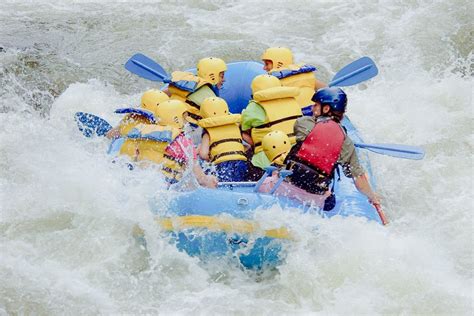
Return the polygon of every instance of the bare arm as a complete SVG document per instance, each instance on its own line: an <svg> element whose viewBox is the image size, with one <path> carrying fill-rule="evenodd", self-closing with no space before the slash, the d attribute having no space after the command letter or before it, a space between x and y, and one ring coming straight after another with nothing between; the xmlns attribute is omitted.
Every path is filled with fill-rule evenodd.
<svg viewBox="0 0 474 316"><path fill-rule="evenodd" d="M161 90L168 95L170 98L171 94L168 89L169 88L165 88L167 89Z"/></svg>
<svg viewBox="0 0 474 316"><path fill-rule="evenodd" d="M199 184L205 187L212 188L216 188L217 186L218 181L216 177L215 176L207 175L205 174L200 166L196 161L193 166L193 172Z"/></svg>
<svg viewBox="0 0 474 316"><path fill-rule="evenodd" d="M355 185L359 192L367 196L369 200L372 204L380 205L379 199L376 193L372 189L368 180L367 174L366 172L360 163L353 143L350 137L346 137L343 145L341 153L339 158L339 162L342 166L344 174L348 177L353 178Z"/></svg>
<svg viewBox="0 0 474 316"><path fill-rule="evenodd" d="M368 180L367 175L368 174L364 174L362 175L354 178L354 183L359 192L360 192L368 197L369 201L373 204L380 205L380 201L377 195L372 189Z"/></svg>
<svg viewBox="0 0 474 316"><path fill-rule="evenodd" d="M249 133L247 132L242 132L242 139L251 146L253 147L253 141Z"/></svg>
<svg viewBox="0 0 474 316"><path fill-rule="evenodd" d="M209 161L209 134L205 133L202 137L201 143L199 149L199 156L204 160Z"/></svg>
<svg viewBox="0 0 474 316"><path fill-rule="evenodd" d="M113 128L107 132L106 137L109 139L116 139L120 137L121 136L120 132L120 128L118 126L114 128Z"/></svg>

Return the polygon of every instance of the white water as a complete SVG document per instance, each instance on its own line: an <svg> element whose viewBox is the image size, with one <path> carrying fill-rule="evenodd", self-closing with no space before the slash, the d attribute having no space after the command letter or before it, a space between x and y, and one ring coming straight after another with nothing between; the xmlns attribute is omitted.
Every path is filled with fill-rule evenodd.
<svg viewBox="0 0 474 316"><path fill-rule="evenodd" d="M11 2L0 4L0 150L0 314L190 313L247 314L299 313L340 314L469 315L473 313L473 195L472 180L473 124L473 6L470 1L334 2L299 1L290 3L221 1L123 2L118 4ZM116 107L138 103L139 93L154 84L127 73L121 65L138 50L154 58L168 70L188 68L204 56L218 56L228 60L257 60L264 49L275 44L293 48L297 60L318 66L322 79L328 81L335 72L350 61L366 54L375 59L381 74L363 85L346 89L349 96L349 114L368 142L413 144L423 146L427 153L424 161L410 161L375 155L370 155L391 224L387 228L355 218L325 220L275 208L258 214L263 226L286 221L299 240L288 248L288 261L273 272L258 276L241 270L225 261L205 265L179 252L158 234L146 201L164 186L161 178L152 172L131 171L112 163L105 153L108 144L102 139L87 140L79 134L71 115L79 110L95 113L113 122L119 119L111 114ZM132 230L137 222L145 231L149 254L133 243Z"/></svg>

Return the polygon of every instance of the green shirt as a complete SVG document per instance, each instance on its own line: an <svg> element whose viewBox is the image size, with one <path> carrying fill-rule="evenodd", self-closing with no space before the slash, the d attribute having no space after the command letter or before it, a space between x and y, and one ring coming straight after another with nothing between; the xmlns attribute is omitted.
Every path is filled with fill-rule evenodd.
<svg viewBox="0 0 474 316"><path fill-rule="evenodd" d="M243 131L247 131L253 128L261 125L266 123L266 113L264 109L255 101L251 100L245 109L241 113L241 127ZM254 154L250 162L255 166L264 169L272 164L262 150L261 152Z"/></svg>
<svg viewBox="0 0 474 316"><path fill-rule="evenodd" d="M264 109L257 103L255 101L251 100L245 109L241 112L241 121L242 131L246 131L254 127L257 127L261 125L266 123L266 113Z"/></svg>
<svg viewBox="0 0 474 316"><path fill-rule="evenodd" d="M365 172L358 159L354 144L350 138L346 136L343 144L341 152L339 157L338 162L342 165L344 174L348 177L358 177L364 174ZM304 140L314 127L316 123L316 119L314 117L304 116L299 118L298 118L295 124L294 129L297 141L299 142Z"/></svg>
<svg viewBox="0 0 474 316"><path fill-rule="evenodd" d="M254 154L251 160L251 162L253 165L262 169L264 169L269 166L271 165L271 163L264 152L265 151L261 151L261 152Z"/></svg>
<svg viewBox="0 0 474 316"><path fill-rule="evenodd" d="M209 97L214 97L216 96L214 92L208 85L204 85L192 93L187 96L187 99L191 101L200 106L202 104L203 100Z"/></svg>

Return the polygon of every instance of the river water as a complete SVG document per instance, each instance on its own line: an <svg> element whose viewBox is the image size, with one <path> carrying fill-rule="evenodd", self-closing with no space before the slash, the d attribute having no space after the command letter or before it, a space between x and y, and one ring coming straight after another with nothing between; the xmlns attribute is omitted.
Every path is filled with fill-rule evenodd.
<svg viewBox="0 0 474 316"><path fill-rule="evenodd" d="M0 315L7 314L208 314L268 314L283 313L414 315L473 315L473 135L474 7L471 1L402 1L128 1L96 3L85 1L20 2L2 1L0 10ZM106 154L107 142L103 139L86 139L78 132L72 115L77 111L93 112L115 123L119 118L112 113L115 108L137 104L142 91L157 85L127 72L122 65L134 52L143 52L169 70L188 69L201 57L217 56L227 60L258 60L265 47L285 45L293 49L296 61L317 65L319 78L326 81L347 63L366 54L375 60L381 73L374 79L346 90L349 96L348 114L367 142L398 143L422 146L427 151L424 161L411 161L369 154L391 225L385 227L356 218L322 219L276 208L260 212L261 222L285 222L298 238L287 250L289 258L277 270L259 274L243 271L228 261L202 263L179 252L159 235L146 201L163 189L163 180L150 171L129 171L110 161ZM144 229L149 251L140 248L131 236L136 223Z"/></svg>

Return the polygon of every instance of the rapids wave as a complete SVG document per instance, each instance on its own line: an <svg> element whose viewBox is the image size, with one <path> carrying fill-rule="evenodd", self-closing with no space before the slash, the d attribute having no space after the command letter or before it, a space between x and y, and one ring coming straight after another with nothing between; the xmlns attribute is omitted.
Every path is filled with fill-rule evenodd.
<svg viewBox="0 0 474 316"><path fill-rule="evenodd" d="M299 313L344 314L473 314L473 283L472 194L474 29L472 1L333 2L300 0L290 2L254 1L153 1L98 4L83 2L1 2L0 7L0 240L0 314L185 313L251 314ZM424 161L409 161L371 154L371 161L391 224L385 228L358 218L323 219L275 208L257 213L263 225L286 222L298 239L288 250L288 260L277 270L260 275L240 270L225 260L204 264L179 252L158 234L146 200L163 190L163 180L153 172L129 171L111 162L105 153L107 142L103 139L84 139L78 132L72 116L77 110L94 113L116 123L119 118L112 114L115 108L138 103L140 92L157 85L126 72L122 64L137 50L151 56L168 70L186 69L204 56L216 56L229 60L258 60L264 48L276 45L292 47L297 61L317 65L321 80L327 80L345 64L365 54L375 60L381 73L369 82L345 89L349 96L348 113L368 142L403 143L423 146L427 153ZM136 223L144 229L149 251L144 251L131 236Z"/></svg>

